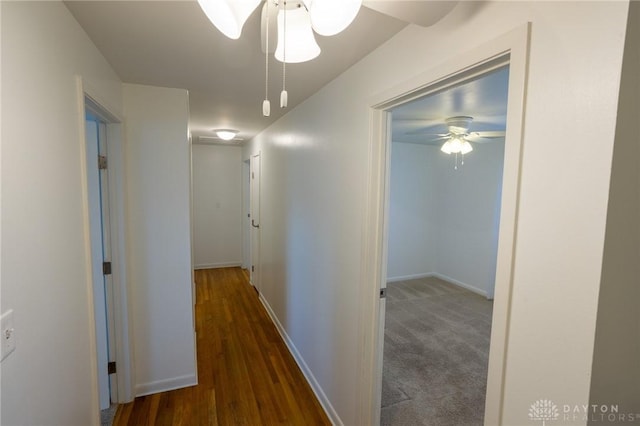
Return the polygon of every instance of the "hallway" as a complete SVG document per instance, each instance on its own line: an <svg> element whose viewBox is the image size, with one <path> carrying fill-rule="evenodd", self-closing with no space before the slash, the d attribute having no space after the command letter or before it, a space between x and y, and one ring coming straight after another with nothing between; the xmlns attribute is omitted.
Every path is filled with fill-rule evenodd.
<svg viewBox="0 0 640 426"><path fill-rule="evenodd" d="M246 274L239 268L196 270L196 324L199 385L195 386L136 398L134 402L120 406L114 421L115 426L162 425L169 424L178 425L274 425L278 424L301 425L321 425L330 423L312 391L249 283Z"/></svg>

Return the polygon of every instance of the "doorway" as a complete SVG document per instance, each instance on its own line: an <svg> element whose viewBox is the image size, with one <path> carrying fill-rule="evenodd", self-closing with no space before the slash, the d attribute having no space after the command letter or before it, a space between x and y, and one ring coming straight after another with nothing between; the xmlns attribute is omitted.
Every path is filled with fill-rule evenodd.
<svg viewBox="0 0 640 426"><path fill-rule="evenodd" d="M243 193L242 206L243 222L242 230L243 228L242 236L243 240L242 245L243 260L242 261L242 268L249 271L251 267L251 234L252 230L251 221L250 198L251 188L251 177L250 160L244 160L242 166L242 189Z"/></svg>
<svg viewBox="0 0 640 426"><path fill-rule="evenodd" d="M110 409L111 402L117 401L117 380L115 372L115 326L111 239L112 232L110 216L108 163L107 150L107 122L92 108L86 102L85 125L88 200L91 249L92 278L97 356L100 410Z"/></svg>
<svg viewBox="0 0 640 426"><path fill-rule="evenodd" d="M500 424L503 411L504 387L514 265L520 182L520 169L530 34L530 24L525 24L487 43L477 46L463 54L448 59L436 66L406 81L401 82L372 98L370 102L370 131L371 139L368 163L368 187L365 209L363 213L364 245L361 268L363 277L361 281L363 300L360 310L362 368L359 377L361 389L360 424L379 424L382 388L383 350L386 298L389 196L392 109L409 101L440 91L507 65L509 69L507 123L505 133L504 164L497 261L495 271L495 292L491 325L491 349L489 355L484 424Z"/></svg>
<svg viewBox="0 0 640 426"><path fill-rule="evenodd" d="M79 130L84 151L82 165L83 172L84 228L86 253L87 289L92 301L96 356L91 360L94 367L96 409L102 409L102 415L106 420L115 414L115 404L128 402L134 399L134 375L132 369L133 348L130 342L128 321L129 317L125 242L124 163L122 129L122 120L95 91L91 85L86 84L80 76L76 80Z"/></svg>
<svg viewBox="0 0 640 426"><path fill-rule="evenodd" d="M420 424L456 425L482 423L484 411L497 251L499 229L509 70L506 66L392 108L388 230L388 243L381 418L381 425Z"/></svg>
<svg viewBox="0 0 640 426"><path fill-rule="evenodd" d="M261 156L259 152L258 154L252 156L250 160L250 207L251 243L250 258L251 262L250 275L250 282L260 294L260 275L261 271L260 256L261 219L260 214L261 186Z"/></svg>

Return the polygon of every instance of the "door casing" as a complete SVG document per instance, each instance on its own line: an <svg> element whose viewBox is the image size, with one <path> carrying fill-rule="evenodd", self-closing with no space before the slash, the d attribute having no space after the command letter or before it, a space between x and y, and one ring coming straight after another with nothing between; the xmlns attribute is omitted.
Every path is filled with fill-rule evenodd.
<svg viewBox="0 0 640 426"><path fill-rule="evenodd" d="M113 337L117 370L117 382L113 389L113 402L122 403L133 401L134 396L133 347L130 340L129 320L130 314L128 301L125 227L123 133L122 119L109 104L100 96L99 91L85 81L81 76L76 76L76 99L80 140L83 202L83 225L85 245L85 256L87 291L89 298L89 307L92 323L95 323L95 311L93 293L93 268L91 258L89 191L87 184L87 169L93 165L88 163L86 147L85 111L91 110L99 115L106 123L107 155L110 172L108 175L112 272L113 308ZM96 407L96 416L99 416L98 368L95 327L89 327L93 355L91 360L94 391L92 398Z"/></svg>
<svg viewBox="0 0 640 426"><path fill-rule="evenodd" d="M250 160L250 211L251 233L251 254L250 281L260 294L261 272L260 244L261 232L260 201L261 197L261 155L260 152L252 156Z"/></svg>
<svg viewBox="0 0 640 426"><path fill-rule="evenodd" d="M361 391L358 410L359 424L379 424L380 417L385 300L379 296L382 289L386 287L386 277L388 228L391 127L391 109L402 104L458 83L506 64L510 66L500 229L499 235L494 306L492 322L485 415L485 425L502 425L505 374L515 252L516 230L519 200L520 172L531 25L526 24L494 40L473 49L417 76L388 89L370 100L370 149L368 159L368 192L363 217L364 232L360 290L363 300L360 306L359 338L359 350L362 367L359 372L359 387Z"/></svg>

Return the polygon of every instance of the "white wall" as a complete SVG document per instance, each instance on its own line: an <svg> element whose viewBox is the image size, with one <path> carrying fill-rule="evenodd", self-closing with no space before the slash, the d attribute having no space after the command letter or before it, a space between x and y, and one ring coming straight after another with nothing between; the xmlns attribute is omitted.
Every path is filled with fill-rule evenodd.
<svg viewBox="0 0 640 426"><path fill-rule="evenodd" d="M437 234L437 210L436 193L439 187L436 181L436 164L439 148L431 146L405 143L393 143L391 150L390 198L389 203L388 260L387 271L388 281L395 281L428 275L436 272Z"/></svg>
<svg viewBox="0 0 640 426"><path fill-rule="evenodd" d="M188 93L184 90L125 84L123 92L126 127L126 160L129 248L130 258L129 267L134 331L135 369L135 386L137 395L150 393L196 384L195 346L191 278L190 148L188 138Z"/></svg>
<svg viewBox="0 0 640 426"><path fill-rule="evenodd" d="M78 108L75 75L81 75L113 112L121 113L122 93L119 79L61 2L1 2L2 16L2 243L1 310L14 309L17 349L1 365L1 424L6 425L86 425L99 423L94 366L91 361L95 351L84 222L83 179L80 162L84 162L80 124L84 122L84 113Z"/></svg>
<svg viewBox="0 0 640 426"><path fill-rule="evenodd" d="M627 30L613 159L601 284L599 299L590 400L590 404L619 404L619 414L636 414L640 413L640 369L638 363L640 359L640 311L637 306L640 299L640 227L638 223L640 216L640 143L638 137L638 118L640 114L640 14L640 2L635 2L631 5ZM597 420L589 423L597 425Z"/></svg>
<svg viewBox="0 0 640 426"><path fill-rule="evenodd" d="M442 153L437 146L400 143L392 143L390 186L388 268L388 281L394 281L417 276L436 275L486 296L492 297L494 288L504 148L502 140L487 144L475 144L474 151L465 157L464 165L454 168L454 157Z"/></svg>
<svg viewBox="0 0 640 426"><path fill-rule="evenodd" d="M501 140L493 143L475 144L474 151L465 156L464 165L455 170L453 166L454 159L439 152L436 163L437 175L437 193L435 198L437 216L435 220L436 226L436 264L435 273L471 289L485 296L492 297L495 280L504 152L504 144Z"/></svg>
<svg viewBox="0 0 640 426"><path fill-rule="evenodd" d="M242 150L241 146L201 145L194 144L192 165L193 175L194 268L211 268L242 265L242 259Z"/></svg>
<svg viewBox="0 0 640 426"><path fill-rule="evenodd" d="M442 21L431 28L408 27L255 138L244 155L262 150L262 293L323 395L323 401L334 409L336 423L357 424L359 400L368 396L357 386L360 296L358 292L360 277L362 214L365 203L369 131L368 100L395 85L526 23L532 22L531 52L527 93L513 295L505 381L504 423L508 425L529 423L528 408L541 397L563 404L588 404L589 388L612 150L627 4L623 2L462 2ZM567 140L578 140L590 149L578 150Z"/></svg>

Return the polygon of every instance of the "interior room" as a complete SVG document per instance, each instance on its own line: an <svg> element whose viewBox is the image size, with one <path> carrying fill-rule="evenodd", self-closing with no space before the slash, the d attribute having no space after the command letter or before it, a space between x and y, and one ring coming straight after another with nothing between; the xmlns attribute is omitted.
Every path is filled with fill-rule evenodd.
<svg viewBox="0 0 640 426"><path fill-rule="evenodd" d="M0 424L5 425L100 425L102 411L116 405L116 426L147 424L293 424L376 425L402 410L381 412L381 400L429 402L422 385L383 385L384 317L414 290L402 287L406 279L447 280L485 303L493 296L489 352L485 380L484 424L507 426L535 424L588 425L592 407L617 406L617 423L640 411L639 325L640 157L638 152L640 3L636 1L442 1L314 0L54 1L0 1L1 110L0 309ZM496 60L509 60L506 127L489 127L488 110L457 108L453 95L449 109L419 117L411 131L440 135L461 127L471 133L505 131L504 145L469 141L471 152L461 139L445 148L400 140L393 123L406 103ZM485 250L497 207L497 186L490 201L480 201L479 179L462 181L503 148L504 160L497 260ZM436 209L421 208L443 221L405 229L410 211L385 199L389 183L392 197L403 197L402 180L427 179L403 195L412 201L436 199ZM480 404L478 398L456 392L456 374L431 377L445 384L446 420L470 418L457 402ZM415 176L388 176L390 162L421 165ZM413 349L395 320L389 319L389 337ZM299 56L289 35L304 31L305 55ZM445 318L444 305L429 301L431 319ZM413 259L392 248L414 242ZM400 226L389 230L387 205ZM488 332L459 326L473 338ZM439 424L429 413L421 419L427 424ZM484 310L473 327L487 323ZM565 417L565 407L577 408L571 417ZM474 215L466 202L484 210Z"/></svg>
<svg viewBox="0 0 640 426"><path fill-rule="evenodd" d="M388 253L381 423L387 425L414 424L480 424L483 420L498 242L508 85L508 67L504 67L471 80L409 102L392 110ZM447 145L457 138L467 144L463 154L460 148L450 152Z"/></svg>

